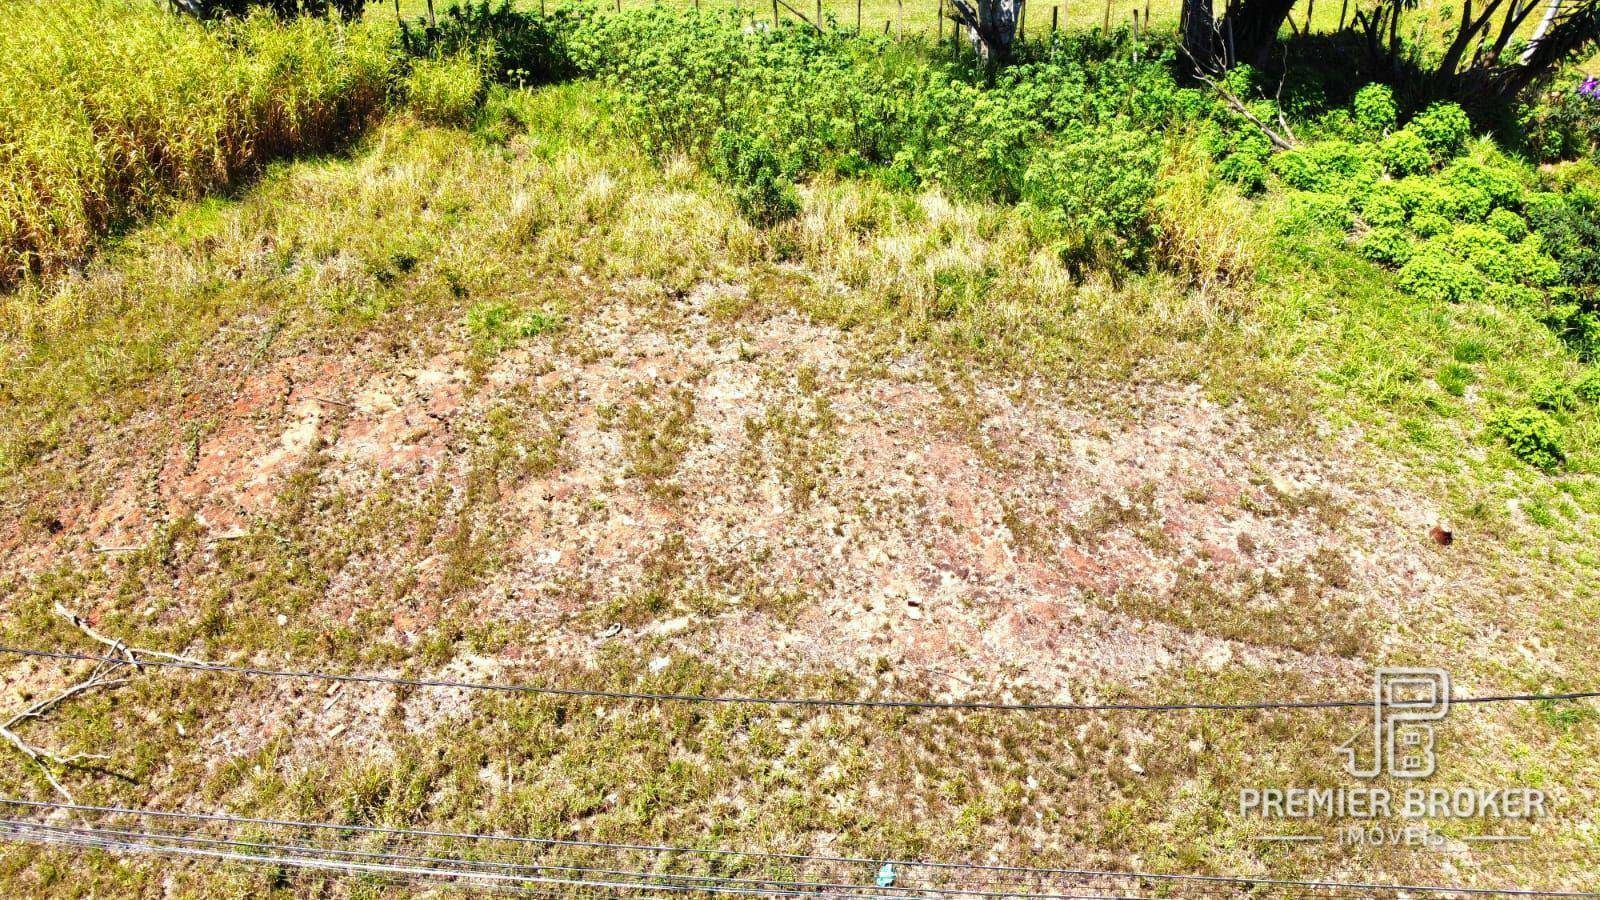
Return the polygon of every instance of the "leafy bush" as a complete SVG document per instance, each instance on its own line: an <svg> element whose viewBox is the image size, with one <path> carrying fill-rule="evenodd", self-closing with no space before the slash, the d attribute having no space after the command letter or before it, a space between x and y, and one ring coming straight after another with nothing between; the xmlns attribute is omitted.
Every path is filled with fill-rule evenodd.
<svg viewBox="0 0 1600 900"><path fill-rule="evenodd" d="M440 125L461 125L467 122L483 97L486 88L481 59L469 50L441 58L424 58L415 60L404 82L404 91L409 105L423 119Z"/></svg>
<svg viewBox="0 0 1600 900"><path fill-rule="evenodd" d="M1407 128L1389 134L1380 145L1380 157L1387 170L1396 176L1419 175L1430 170L1434 161L1426 141L1414 130Z"/></svg>
<svg viewBox="0 0 1600 900"><path fill-rule="evenodd" d="M1303 190L1345 196L1357 196L1368 191L1383 173L1371 146L1336 140L1317 143L1302 149L1285 152L1273 157L1272 170L1293 187Z"/></svg>
<svg viewBox="0 0 1600 900"><path fill-rule="evenodd" d="M781 163L764 138L723 128L715 140L712 173L730 188L740 212L755 224L769 226L796 216L801 208L794 186L784 175Z"/></svg>
<svg viewBox="0 0 1600 900"><path fill-rule="evenodd" d="M1434 103L1413 119L1407 128L1414 129L1436 161L1443 162L1452 159L1462 151L1471 132L1471 121L1459 105L1448 102Z"/></svg>
<svg viewBox="0 0 1600 900"><path fill-rule="evenodd" d="M555 16L539 16L513 9L509 0L500 0L498 5L486 0L467 0L463 3L453 3L438 16L436 27L420 21L403 25L401 39L405 49L411 56L443 58L466 53L476 54L485 64L486 74L497 80L519 84L527 84L551 81L573 73L573 67L560 37L560 30L573 27L583 14L575 8L563 7Z"/></svg>
<svg viewBox="0 0 1600 900"><path fill-rule="evenodd" d="M1503 164L1494 165L1480 160L1464 158L1449 164L1440 174L1443 184L1460 192L1479 192L1487 197L1492 207L1508 208L1515 205L1525 191L1518 177Z"/></svg>
<svg viewBox="0 0 1600 900"><path fill-rule="evenodd" d="M1529 400L1539 409L1551 412L1561 412L1573 409L1577 404L1577 396L1572 386L1560 377L1551 376L1540 380L1529 389Z"/></svg>
<svg viewBox="0 0 1600 900"><path fill-rule="evenodd" d="M1358 246L1359 252L1366 258L1392 266L1402 266L1409 261L1413 252L1413 242L1404 230L1394 227L1379 227L1372 230L1363 238Z"/></svg>
<svg viewBox="0 0 1600 900"><path fill-rule="evenodd" d="M1357 91L1352 101L1352 111L1355 122L1369 132L1378 135L1388 134L1396 126L1398 113L1393 91L1388 86L1380 84L1369 84Z"/></svg>
<svg viewBox="0 0 1600 900"><path fill-rule="evenodd" d="M1305 191L1293 191L1288 196L1288 213L1284 223L1287 229L1317 228L1347 230L1353 222L1350 200L1340 194Z"/></svg>
<svg viewBox="0 0 1600 900"><path fill-rule="evenodd" d="M1368 194L1361 207L1361 217L1372 228L1400 228L1406 224L1408 216L1406 206L1393 190L1385 189L1377 189Z"/></svg>
<svg viewBox="0 0 1600 900"><path fill-rule="evenodd" d="M1584 403L1591 404L1600 404L1600 369L1591 368L1575 382L1572 389L1575 397Z"/></svg>
<svg viewBox="0 0 1600 900"><path fill-rule="evenodd" d="M1160 146L1146 134L1100 128L1048 146L1035 153L1025 176L1024 197L1059 237L1064 256L1071 262L1129 263L1137 260L1150 243L1151 203L1155 193Z"/></svg>
<svg viewBox="0 0 1600 900"><path fill-rule="evenodd" d="M1528 148L1535 158L1545 162L1569 159L1600 152L1600 100L1593 95L1595 88L1585 89L1585 85L1595 85L1594 77L1590 76L1579 83L1577 78L1552 87L1522 111L1520 126Z"/></svg>
<svg viewBox="0 0 1600 900"><path fill-rule="evenodd" d="M1508 209L1501 208L1491 211L1486 223L1510 241L1520 241L1530 234L1529 225L1523 217Z"/></svg>
<svg viewBox="0 0 1600 900"><path fill-rule="evenodd" d="M1414 232L1424 238L1430 238L1450 232L1454 226L1452 220L1440 213L1429 210L1425 210L1414 215L1411 220L1411 227Z"/></svg>
<svg viewBox="0 0 1600 900"><path fill-rule="evenodd" d="M1423 250L1412 255L1399 271L1398 282L1402 289L1427 300L1451 303L1479 299L1483 294L1487 286L1482 276L1466 263L1452 257Z"/></svg>
<svg viewBox="0 0 1600 900"><path fill-rule="evenodd" d="M1559 468L1565 459L1561 426L1546 412L1532 408L1503 409L1492 417L1489 423L1490 431L1500 437L1516 457L1542 470L1551 471Z"/></svg>

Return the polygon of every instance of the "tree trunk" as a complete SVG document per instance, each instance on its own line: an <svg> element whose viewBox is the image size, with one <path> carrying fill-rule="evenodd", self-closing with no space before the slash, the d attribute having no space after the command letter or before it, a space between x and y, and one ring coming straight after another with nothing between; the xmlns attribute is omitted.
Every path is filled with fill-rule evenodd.
<svg viewBox="0 0 1600 900"><path fill-rule="evenodd" d="M1010 61L1021 9L1025 0L953 0L957 15L967 26L974 49L987 67L991 70Z"/></svg>
<svg viewBox="0 0 1600 900"><path fill-rule="evenodd" d="M1547 33L1559 14L1562 6L1562 0L1548 0L1545 11L1520 59L1521 63L1526 64L1531 61L1535 54L1539 43Z"/></svg>
<svg viewBox="0 0 1600 900"><path fill-rule="evenodd" d="M1236 4L1231 3L1222 21L1222 32L1230 37L1233 61L1246 63L1259 68L1265 66L1280 30L1295 5L1295 0L1242 0Z"/></svg>
<svg viewBox="0 0 1600 900"><path fill-rule="evenodd" d="M1212 0L1183 0L1182 10L1183 26L1183 46L1197 74L1221 68L1216 52L1214 39L1216 33Z"/></svg>

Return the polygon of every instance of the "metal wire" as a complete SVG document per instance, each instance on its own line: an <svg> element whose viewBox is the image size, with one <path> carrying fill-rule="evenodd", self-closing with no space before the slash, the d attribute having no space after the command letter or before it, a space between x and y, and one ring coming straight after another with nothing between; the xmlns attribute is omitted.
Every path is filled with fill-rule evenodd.
<svg viewBox="0 0 1600 900"><path fill-rule="evenodd" d="M350 674L240 666L208 661L191 662L162 659L140 659L136 666L261 677L427 688L438 688L599 699L711 704L841 708L1031 712L1157 712L1202 711L1241 712L1262 710L1372 708L1374 700L1296 700L1280 701L1074 704L1068 703L1007 703L995 701L943 701L895 699L808 698L623 691L516 684L482 683L363 674ZM1453 704L1572 700L1600 697L1600 690L1547 694L1502 694L1451 699ZM0 646L0 653L38 658L105 663L127 663L125 659L91 654Z"/></svg>
<svg viewBox="0 0 1600 900"><path fill-rule="evenodd" d="M905 869L959 870L1041 877L1069 877L1186 883L1196 885L1265 886L1316 891L1369 893L1379 891L1537 897L1600 897L1600 893L1519 888L1487 888L1445 885L1274 878L1265 876L1211 875L1011 866L958 862L881 859L824 855L786 854L573 840L347 825L128 808L91 806L0 798L0 803L29 808L210 822L237 825L254 825L412 837L456 839L642 852L720 855L758 859L880 866L886 864ZM1016 896L1011 892L994 896ZM960 891L968 896L979 892Z"/></svg>

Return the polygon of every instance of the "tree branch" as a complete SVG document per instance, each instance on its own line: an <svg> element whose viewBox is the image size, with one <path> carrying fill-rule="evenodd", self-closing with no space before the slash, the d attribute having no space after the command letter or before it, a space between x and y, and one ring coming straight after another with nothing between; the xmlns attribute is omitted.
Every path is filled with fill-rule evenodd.
<svg viewBox="0 0 1600 900"><path fill-rule="evenodd" d="M110 759L107 755L82 753L64 754L33 744L19 735L16 730L21 724L42 718L67 701L96 690L108 690L127 684L131 679L117 674L126 668L142 671L141 658L155 658L198 665L198 660L180 655L142 648L131 647L121 640L100 633L84 619L58 602L55 611L92 640L109 647L118 659L98 662L88 677L45 699L37 702L10 716L0 727L0 737L37 766L54 790L70 804L76 804L74 796L57 777L56 770L81 767L86 763Z"/></svg>

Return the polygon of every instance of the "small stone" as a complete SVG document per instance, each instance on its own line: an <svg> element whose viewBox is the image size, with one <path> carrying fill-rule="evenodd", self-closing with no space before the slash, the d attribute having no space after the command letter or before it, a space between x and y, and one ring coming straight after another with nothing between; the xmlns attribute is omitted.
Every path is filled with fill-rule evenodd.
<svg viewBox="0 0 1600 900"><path fill-rule="evenodd" d="M662 656L651 661L649 665L649 670L653 673L659 673L665 670L670 663L670 657Z"/></svg>
<svg viewBox="0 0 1600 900"><path fill-rule="evenodd" d="M287 625L288 621L288 617L284 614L281 613L276 616L276 622L279 627L283 627Z"/></svg>

